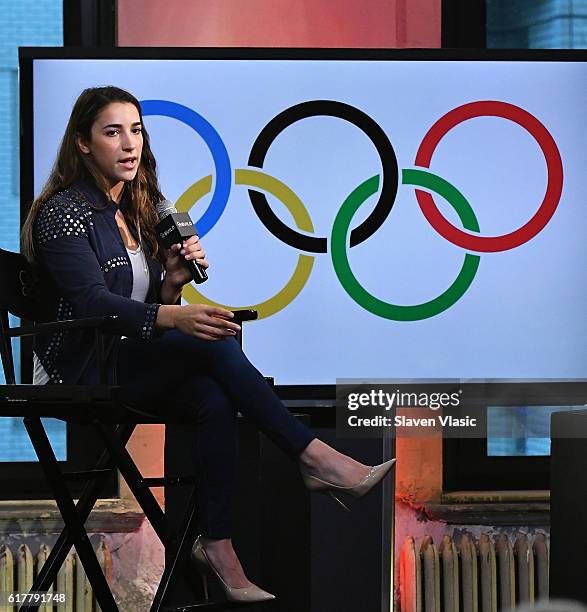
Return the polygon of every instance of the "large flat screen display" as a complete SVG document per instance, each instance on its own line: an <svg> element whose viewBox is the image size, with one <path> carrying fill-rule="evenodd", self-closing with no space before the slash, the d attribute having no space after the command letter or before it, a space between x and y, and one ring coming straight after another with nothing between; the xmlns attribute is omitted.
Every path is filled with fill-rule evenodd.
<svg viewBox="0 0 587 612"><path fill-rule="evenodd" d="M150 50L146 59L136 50L128 50L129 57L93 58L40 57L32 60L32 86L34 194L38 194L49 173L74 100L85 87L112 84L128 89L141 101L164 194L195 221L211 265L207 284L185 287L184 300L258 309L261 319L245 326L245 350L255 365L282 385L330 385L338 378L420 378L587 379L587 173L584 166L587 147L587 56L480 57L465 60L445 59L441 53L340 53L340 57L305 51L289 58L235 51L180 58Z"/></svg>

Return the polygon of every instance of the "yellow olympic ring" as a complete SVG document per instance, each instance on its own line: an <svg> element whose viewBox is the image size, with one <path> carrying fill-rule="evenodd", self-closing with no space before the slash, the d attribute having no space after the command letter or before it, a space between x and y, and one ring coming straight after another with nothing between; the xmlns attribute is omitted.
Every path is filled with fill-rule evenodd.
<svg viewBox="0 0 587 612"><path fill-rule="evenodd" d="M286 284L276 295L261 303L243 306L231 306L212 301L204 296L191 284L184 285L183 296L189 303L203 303L215 306L219 306L232 310L240 308L251 308L257 310L259 319L268 317L278 312L287 306L302 291L310 276L314 262L314 256L300 254L293 274ZM235 169L235 184L256 187L273 195L283 202L291 214L298 228L304 231L314 233L314 228L307 210L297 195L288 187L277 179L257 170ZM176 203L177 212L188 212L194 204L211 190L212 184L212 176L208 175L190 186L179 198Z"/></svg>

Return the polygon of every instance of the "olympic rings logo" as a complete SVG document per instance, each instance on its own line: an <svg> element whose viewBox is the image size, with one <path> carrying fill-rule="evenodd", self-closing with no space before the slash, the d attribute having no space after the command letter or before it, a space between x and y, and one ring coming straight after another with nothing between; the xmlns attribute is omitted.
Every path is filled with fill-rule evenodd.
<svg viewBox="0 0 587 612"><path fill-rule="evenodd" d="M553 137L538 119L522 108L502 101L478 101L465 104L446 113L429 130L420 144L415 160L416 169L403 169L400 174L394 149L386 134L374 120L362 111L348 104L330 100L314 100L291 106L276 116L261 130L250 151L247 168L234 169L234 184L246 186L253 209L268 231L284 243L308 254L300 253L293 275L276 295L261 303L236 306L212 302L189 284L183 289L187 302L200 302L230 308L255 308L263 319L283 310L302 290L310 277L316 254L328 252L327 238L314 236L314 227L308 211L297 195L280 180L263 172L264 161L271 144L280 133L295 122L314 116L330 116L349 122L364 132L373 143L381 160L382 172L371 177L355 188L343 202L336 216L330 236L330 253L336 275L347 294L364 309L379 317L399 321L413 321L427 319L447 310L463 296L475 278L481 257L467 252L457 277L443 293L428 302L406 306L382 301L364 289L351 269L346 251L371 237L389 216L397 195L400 176L402 185L414 186L417 202L425 218L442 237L463 249L481 253L506 251L518 247L532 239L545 227L555 212L562 194L563 170L561 157ZM498 117L518 124L534 138L546 160L547 186L543 200L530 220L513 232L497 236L481 236L478 222L471 204L456 187L430 170L433 154L442 138L453 128L470 119L484 116ZM176 119L193 129L204 141L211 152L215 168L214 190L210 204L196 223L201 237L209 232L221 217L227 205L232 185L232 169L226 148L218 133L206 119L188 107L165 100L141 101L143 116L158 115ZM191 185L179 198L176 204L178 211L189 211L193 205L212 190L212 175L208 175ZM282 222L270 208L265 193L274 195L288 208L297 230ZM456 212L462 227L456 227L443 216L437 207L432 194L443 197ZM362 223L350 231L352 220L363 203L378 193L375 208Z"/></svg>

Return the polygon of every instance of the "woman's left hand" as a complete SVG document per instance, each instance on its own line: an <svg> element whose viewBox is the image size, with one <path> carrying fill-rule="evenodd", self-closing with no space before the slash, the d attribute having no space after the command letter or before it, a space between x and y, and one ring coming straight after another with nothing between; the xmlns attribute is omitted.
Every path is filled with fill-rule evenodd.
<svg viewBox="0 0 587 612"><path fill-rule="evenodd" d="M209 265L205 258L205 254L197 235L190 237L190 238L182 244L174 244L167 252L167 258L165 264L166 273L165 278L167 282L178 288L180 288L191 281L191 276L189 270L183 265L183 258L194 261L206 269Z"/></svg>

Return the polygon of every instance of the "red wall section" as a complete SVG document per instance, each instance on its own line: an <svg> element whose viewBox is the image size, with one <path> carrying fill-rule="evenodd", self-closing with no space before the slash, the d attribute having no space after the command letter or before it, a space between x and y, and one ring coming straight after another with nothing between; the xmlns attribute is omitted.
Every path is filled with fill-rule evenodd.
<svg viewBox="0 0 587 612"><path fill-rule="evenodd" d="M249 47L361 47L367 48L414 47L439 47L440 41L441 0L118 0L118 46L206 46Z"/></svg>

